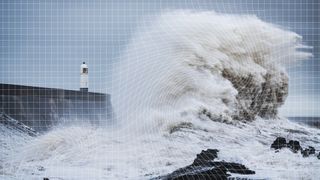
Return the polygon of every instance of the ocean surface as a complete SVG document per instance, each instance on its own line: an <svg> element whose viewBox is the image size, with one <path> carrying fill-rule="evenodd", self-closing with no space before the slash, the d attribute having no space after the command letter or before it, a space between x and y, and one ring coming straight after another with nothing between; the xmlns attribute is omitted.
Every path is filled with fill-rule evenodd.
<svg viewBox="0 0 320 180"><path fill-rule="evenodd" d="M303 125L307 125L313 127L319 128L320 130L320 117L288 117L289 120Z"/></svg>

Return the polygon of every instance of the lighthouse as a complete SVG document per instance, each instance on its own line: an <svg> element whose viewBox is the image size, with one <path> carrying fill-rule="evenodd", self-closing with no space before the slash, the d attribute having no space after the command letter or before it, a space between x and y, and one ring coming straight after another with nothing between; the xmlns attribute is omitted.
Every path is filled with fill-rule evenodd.
<svg viewBox="0 0 320 180"><path fill-rule="evenodd" d="M80 91L84 92L88 92L88 67L86 63L84 61L81 65L80 80Z"/></svg>

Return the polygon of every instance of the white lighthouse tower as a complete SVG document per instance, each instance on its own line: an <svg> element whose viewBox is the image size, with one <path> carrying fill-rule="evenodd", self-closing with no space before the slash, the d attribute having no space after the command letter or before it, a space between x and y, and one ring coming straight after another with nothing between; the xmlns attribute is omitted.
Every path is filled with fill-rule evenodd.
<svg viewBox="0 0 320 180"><path fill-rule="evenodd" d="M86 65L84 61L81 65L80 80L80 91L84 92L88 92L88 68L87 63Z"/></svg>

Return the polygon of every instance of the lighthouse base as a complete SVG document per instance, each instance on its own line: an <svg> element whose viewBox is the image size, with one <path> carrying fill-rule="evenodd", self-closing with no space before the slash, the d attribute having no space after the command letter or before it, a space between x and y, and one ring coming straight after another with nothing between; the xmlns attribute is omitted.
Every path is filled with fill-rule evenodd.
<svg viewBox="0 0 320 180"><path fill-rule="evenodd" d="M83 92L88 92L88 88L80 88L80 91Z"/></svg>

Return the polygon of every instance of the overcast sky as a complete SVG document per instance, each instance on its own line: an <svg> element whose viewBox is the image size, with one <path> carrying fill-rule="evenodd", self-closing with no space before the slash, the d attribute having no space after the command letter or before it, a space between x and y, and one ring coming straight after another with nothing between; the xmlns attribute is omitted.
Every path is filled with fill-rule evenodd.
<svg viewBox="0 0 320 180"><path fill-rule="evenodd" d="M312 0L307 1L303 0L212 0L208 1L192 0L161 0L131 1L75 0L64 1L60 0L0 0L0 60L1 64L0 83L8 83L50 87L70 89L79 89L79 82L80 64L85 60L89 66L89 87L91 91L100 92L105 92L112 86L111 69L113 63L119 60L119 55L128 42L138 23L144 23L146 15L159 14L162 10L175 9L212 10L223 13L231 13L254 14L263 20L283 26L296 32L304 37L304 43L313 47L314 58L304 62L287 67L290 77L290 95L286 104L281 112L285 115L296 116L320 116L320 98L319 27L319 2Z"/></svg>

